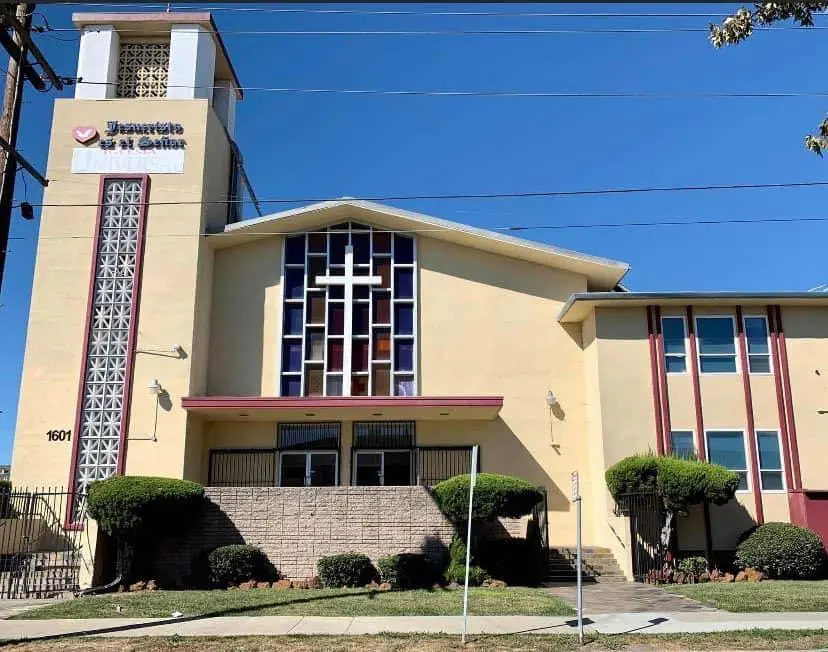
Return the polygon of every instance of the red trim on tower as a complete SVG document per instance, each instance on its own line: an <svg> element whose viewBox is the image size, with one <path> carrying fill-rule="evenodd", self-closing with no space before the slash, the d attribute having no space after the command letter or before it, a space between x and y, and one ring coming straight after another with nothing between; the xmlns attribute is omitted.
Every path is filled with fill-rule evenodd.
<svg viewBox="0 0 828 652"><path fill-rule="evenodd" d="M97 212L93 241L86 313L81 360L81 366L74 424L72 451L69 481L70 492L64 526L68 530L82 529L82 526L71 522L71 518L74 501L73 495L76 489L76 477L80 439L81 422L89 342L94 303L95 285L104 199L104 189L106 181L116 178L142 179L141 211L139 219L138 238L136 254L136 265L127 354L127 363L124 388L124 404L121 427L117 472L123 473L125 455L126 433L125 425L128 421L127 417L131 400L132 369L133 365L135 337L137 333L137 309L140 290L140 279L143 260L144 232L146 219L149 179L149 175L123 174L100 175Z"/></svg>
<svg viewBox="0 0 828 652"><path fill-rule="evenodd" d="M127 447L127 437L131 408L135 353L138 325L142 275L145 241L145 233L148 209L148 198L150 182L150 175L116 175L121 178L140 178L142 185L136 248L136 257L133 281L133 289L130 319L130 328L127 345L124 385L124 399L120 429L120 439L116 474L123 475L125 470Z"/></svg>
<svg viewBox="0 0 828 652"><path fill-rule="evenodd" d="M663 439L663 429L660 400L660 386L655 334L654 330L653 307L648 305L646 309L647 313L648 336L650 359L652 392L653 398L657 443L656 441L658 455L664 454Z"/></svg>
<svg viewBox="0 0 828 652"><path fill-rule="evenodd" d="M802 489L800 462L791 385L786 340L780 306L775 306L777 317L779 346L784 397L786 405L788 433L790 442L793 483L793 489Z"/></svg>
<svg viewBox="0 0 828 652"><path fill-rule="evenodd" d="M659 306L655 306L654 309L656 340L656 345L658 357L659 376L661 388L660 396L663 427L662 433L663 437L663 449L666 454L671 453L671 423L669 405L669 400L663 339L663 335L661 323L661 310Z"/></svg>
<svg viewBox="0 0 828 652"><path fill-rule="evenodd" d="M686 316L688 332L690 364L690 369L693 388L696 431L696 453L699 459L706 462L706 453L704 441L704 426L700 386L699 363L697 353L697 340L695 328L694 316L692 306L686 306Z"/></svg>
<svg viewBox="0 0 828 652"><path fill-rule="evenodd" d="M778 416L778 420L782 442L785 477L785 484L789 489L794 487L791 465L791 454L784 395L782 384L779 346L778 327L774 309L774 306L768 305L767 312L773 370Z"/></svg>
<svg viewBox="0 0 828 652"><path fill-rule="evenodd" d="M741 306L736 306L736 324L739 352L739 359L744 390L746 418L748 433L748 461L750 468L750 474L751 486L754 497L756 512L756 519L758 524L764 523L764 516L762 498L759 480L759 473L757 457L755 424L748 364L746 340L744 329L743 315Z"/></svg>

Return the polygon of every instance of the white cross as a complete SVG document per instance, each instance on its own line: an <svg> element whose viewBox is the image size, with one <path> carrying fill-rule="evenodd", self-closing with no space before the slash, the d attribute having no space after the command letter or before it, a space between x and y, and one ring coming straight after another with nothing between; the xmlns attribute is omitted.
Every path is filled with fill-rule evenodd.
<svg viewBox="0 0 828 652"><path fill-rule="evenodd" d="M381 276L360 276L354 274L353 247L349 244L345 249L345 273L341 276L315 276L315 283L319 285L340 285L344 287L344 335L343 358L343 396L350 396L351 390L352 341L353 289L355 285L363 285L367 286L380 285L382 281Z"/></svg>

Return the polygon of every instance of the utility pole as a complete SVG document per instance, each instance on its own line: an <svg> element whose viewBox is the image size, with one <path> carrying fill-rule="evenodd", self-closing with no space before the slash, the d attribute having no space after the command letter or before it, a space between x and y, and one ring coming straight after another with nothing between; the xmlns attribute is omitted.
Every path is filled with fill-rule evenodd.
<svg viewBox="0 0 828 652"><path fill-rule="evenodd" d="M27 65L26 60L28 49L26 42L31 27L33 4L20 3L16 9L16 18L23 28L23 33L13 29L13 41L19 50L20 57L10 56L4 94L3 110L0 119L0 137L8 143L13 153L16 149L24 84L24 77L21 71L21 65ZM11 222L14 187L17 168L17 158L10 152L4 150L0 156L0 168L2 172L0 179L0 292L2 288L3 276L7 255L8 241Z"/></svg>

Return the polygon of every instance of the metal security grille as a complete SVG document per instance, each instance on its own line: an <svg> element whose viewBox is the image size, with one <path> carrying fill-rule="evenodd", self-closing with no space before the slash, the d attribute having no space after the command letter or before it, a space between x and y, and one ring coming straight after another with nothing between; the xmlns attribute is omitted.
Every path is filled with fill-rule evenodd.
<svg viewBox="0 0 828 652"><path fill-rule="evenodd" d="M166 43L122 43L120 47L117 87L117 96L124 98L161 98L166 97L168 80L170 53L170 45Z"/></svg>
<svg viewBox="0 0 828 652"><path fill-rule="evenodd" d="M415 444L415 422L358 422L353 424L354 432L353 449L404 449L413 448Z"/></svg>
<svg viewBox="0 0 828 652"><path fill-rule="evenodd" d="M277 440L277 446L279 450L334 450L339 448L341 423L297 423L295 424L279 424Z"/></svg>
<svg viewBox="0 0 828 652"><path fill-rule="evenodd" d="M105 181L96 257L89 338L86 354L83 390L79 419L78 445L73 489L80 494L85 494L90 483L113 475L118 467L121 434L125 425L125 395L127 391L128 345L132 322L141 221L142 183L141 179L110 179Z"/></svg>
<svg viewBox="0 0 828 652"><path fill-rule="evenodd" d="M639 582L660 584L663 580L667 551L662 540L662 528L664 524L662 503L657 494L640 493L619 496L617 510L629 518L633 573L635 580Z"/></svg>
<svg viewBox="0 0 828 652"><path fill-rule="evenodd" d="M208 486L221 487L252 487L277 486L277 449L238 449L218 450L214 449L210 451L208 477Z"/></svg>
<svg viewBox="0 0 828 652"><path fill-rule="evenodd" d="M81 528L68 530L63 527L64 514L72 503L73 494L62 489L16 489L0 491L0 517L2 524L0 531L0 598L6 599L54 597L66 591L77 591L79 587L79 575L82 558L80 550L84 533ZM84 500L79 500L75 513L75 522L81 525L85 524Z"/></svg>
<svg viewBox="0 0 828 652"><path fill-rule="evenodd" d="M432 486L456 475L467 474L471 472L471 464L472 446L463 446L461 447L421 447L417 449L417 482L421 485ZM479 457L478 459L478 471L479 469Z"/></svg>

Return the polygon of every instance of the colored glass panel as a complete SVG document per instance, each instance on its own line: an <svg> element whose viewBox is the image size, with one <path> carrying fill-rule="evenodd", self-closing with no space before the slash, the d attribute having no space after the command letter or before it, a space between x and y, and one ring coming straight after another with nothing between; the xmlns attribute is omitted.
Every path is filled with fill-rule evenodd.
<svg viewBox="0 0 828 652"><path fill-rule="evenodd" d="M378 329L374 331L373 348L373 359L378 360L390 360L390 345L391 339L388 329Z"/></svg>
<svg viewBox="0 0 828 652"><path fill-rule="evenodd" d="M413 298L413 270L409 268L400 268L395 269L394 290L395 298L402 299L409 299Z"/></svg>
<svg viewBox="0 0 828 652"><path fill-rule="evenodd" d="M395 304L395 305L394 331L396 335L413 335L413 304Z"/></svg>
<svg viewBox="0 0 828 652"><path fill-rule="evenodd" d="M413 371L413 340L395 340L394 367L395 371Z"/></svg>

